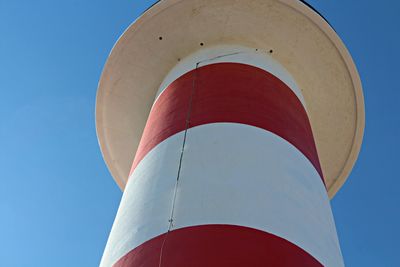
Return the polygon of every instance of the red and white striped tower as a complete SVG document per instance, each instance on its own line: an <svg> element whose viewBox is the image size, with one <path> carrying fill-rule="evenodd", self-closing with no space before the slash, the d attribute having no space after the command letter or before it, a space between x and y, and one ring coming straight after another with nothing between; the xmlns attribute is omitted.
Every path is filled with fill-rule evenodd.
<svg viewBox="0 0 400 267"><path fill-rule="evenodd" d="M243 1L221 0L165 0L159 2L142 15L122 36L113 49L102 74L97 97L96 115L97 131L103 155L114 178L124 193L100 266L182 267L191 266L344 266L329 201L345 181L357 157L361 145L364 123L364 110L361 84L354 63L342 42L326 21L310 7L298 0L263 0Z"/></svg>

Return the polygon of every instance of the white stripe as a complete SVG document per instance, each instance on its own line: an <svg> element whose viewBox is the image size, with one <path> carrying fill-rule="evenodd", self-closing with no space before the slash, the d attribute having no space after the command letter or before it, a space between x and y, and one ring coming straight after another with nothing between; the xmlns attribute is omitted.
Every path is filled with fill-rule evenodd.
<svg viewBox="0 0 400 267"><path fill-rule="evenodd" d="M286 84L296 95L306 109L304 98L301 92L293 78L287 70L265 51L258 50L241 46L233 45L220 45L200 50L193 54L181 60L168 74L161 84L157 93L155 103L164 90L175 80L184 74L196 68L196 64L199 63L199 67L217 63L229 62L246 64L260 68L272 74Z"/></svg>
<svg viewBox="0 0 400 267"><path fill-rule="evenodd" d="M343 265L342 259L328 197L324 186L316 170L306 157L288 142L276 135L262 129L242 124L224 123L216 123L195 127L188 131L174 213L174 229L190 226L209 224L227 224L245 226L269 232L292 242L312 255L325 266L334 267ZM130 178L102 261L102 266L109 266L125 254L142 243L167 231L183 136L182 132L169 138L150 151L140 163Z"/></svg>
<svg viewBox="0 0 400 267"><path fill-rule="evenodd" d="M168 230L172 206L172 197L175 187L183 139L183 131L161 143L148 153L138 165L128 181L117 214L101 261L100 266L105 267L110 267L120 258L131 250L144 242L165 232Z"/></svg>

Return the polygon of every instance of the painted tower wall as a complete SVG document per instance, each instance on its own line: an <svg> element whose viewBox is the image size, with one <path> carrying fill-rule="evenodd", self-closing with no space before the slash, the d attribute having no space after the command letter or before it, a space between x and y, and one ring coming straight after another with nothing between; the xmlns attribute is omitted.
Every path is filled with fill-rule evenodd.
<svg viewBox="0 0 400 267"><path fill-rule="evenodd" d="M317 152L303 97L291 75L265 51L233 46L221 46L201 51L182 60L165 78L155 100L133 163L131 173L101 262L101 266L336 266L344 266L329 201Z"/></svg>

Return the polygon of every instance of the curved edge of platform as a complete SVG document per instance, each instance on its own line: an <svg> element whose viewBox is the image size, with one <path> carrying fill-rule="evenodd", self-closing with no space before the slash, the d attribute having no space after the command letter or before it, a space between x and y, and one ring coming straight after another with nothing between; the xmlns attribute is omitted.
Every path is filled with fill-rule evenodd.
<svg viewBox="0 0 400 267"><path fill-rule="evenodd" d="M356 121L355 130L352 145L345 164L344 164L340 173L327 188L330 199L334 196L345 182L351 171L355 163L361 148L365 122L364 100L363 95L361 81L355 65L350 54L340 38L328 22L310 6L303 1L297 0L278 0L282 3L304 15L316 25L331 41L339 52L349 72L353 84L355 99ZM104 123L104 119L103 115L104 109L104 102L107 95L104 86L104 77L109 75L112 63L110 59L118 46L123 42L128 31L135 31L135 27L140 27L143 22L169 6L181 2L178 0L173 0L169 1L165 0L156 3L150 8L140 17L128 27L115 44L105 65L99 83L96 99L96 130L101 151L104 159L112 175L120 188L124 190L127 179L127 177L119 164L117 159L113 156L113 149L108 141L107 128ZM138 132L142 133L143 129Z"/></svg>

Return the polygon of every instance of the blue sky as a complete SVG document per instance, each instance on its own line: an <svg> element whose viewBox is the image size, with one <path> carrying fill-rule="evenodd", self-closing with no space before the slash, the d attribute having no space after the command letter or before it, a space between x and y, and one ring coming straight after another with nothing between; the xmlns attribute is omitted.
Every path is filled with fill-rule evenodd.
<svg viewBox="0 0 400 267"><path fill-rule="evenodd" d="M53 1L49 0L0 0L0 227L0 266L30 266L81 267L98 265L122 194L111 177L100 154L95 131L94 108L98 80L105 61L114 43L128 25L155 1L139 0ZM363 147L358 161L348 181L332 202L337 227L346 266L400 266L399 250L400 228L399 160L400 112L399 62L400 58L400 2L393 0L381 4L375 1L325 1L309 0L311 4L328 19L346 44L356 63L363 83L366 108L366 126Z"/></svg>

